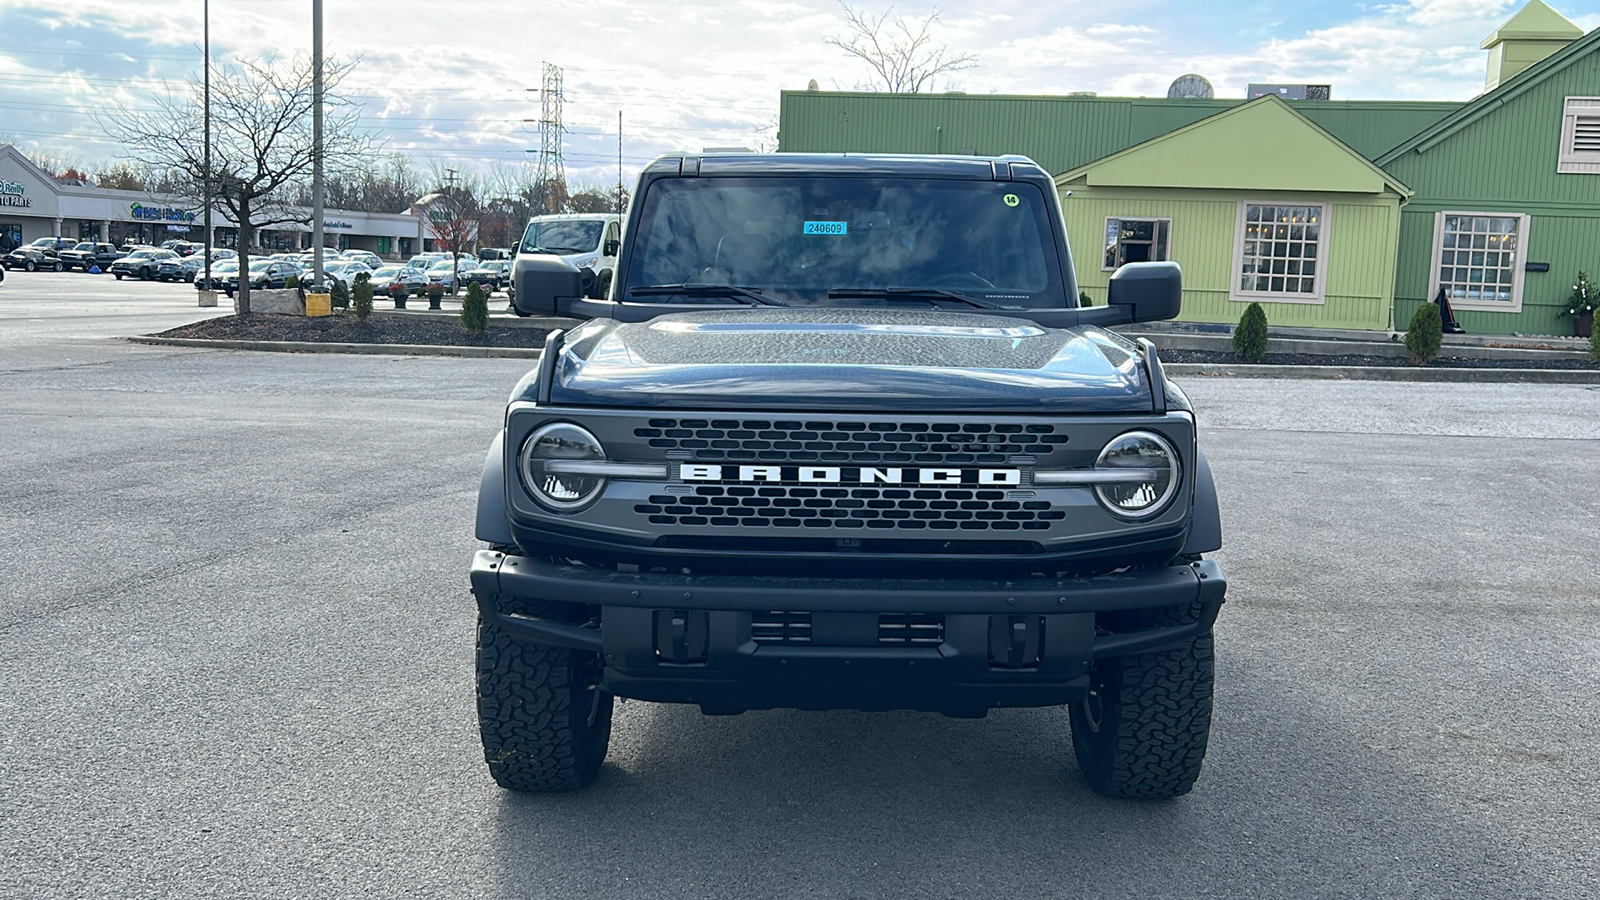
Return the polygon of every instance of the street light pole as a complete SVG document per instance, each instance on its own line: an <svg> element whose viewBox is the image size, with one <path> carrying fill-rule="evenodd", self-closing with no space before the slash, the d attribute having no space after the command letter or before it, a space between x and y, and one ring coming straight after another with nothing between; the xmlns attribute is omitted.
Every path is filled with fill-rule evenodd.
<svg viewBox="0 0 1600 900"><path fill-rule="evenodd" d="M205 287L207 291L214 291L211 272L213 247L211 140L209 33L209 0L203 0L203 39L204 73L203 78L204 184L203 188L204 202L204 255L203 266ZM202 299L211 297L211 305L215 305L214 293L202 295Z"/></svg>
<svg viewBox="0 0 1600 900"><path fill-rule="evenodd" d="M313 20L313 191L314 198L313 213L313 281L316 292L324 292L324 183L323 160L323 68L322 15L322 0L312 0Z"/></svg>

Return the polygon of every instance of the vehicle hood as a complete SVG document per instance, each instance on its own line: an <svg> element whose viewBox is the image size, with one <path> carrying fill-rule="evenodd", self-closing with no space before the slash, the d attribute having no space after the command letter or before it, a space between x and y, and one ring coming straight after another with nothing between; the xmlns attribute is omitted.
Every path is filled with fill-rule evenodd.
<svg viewBox="0 0 1600 900"><path fill-rule="evenodd" d="M939 310L787 308L676 313L637 324L594 319L568 335L554 370L550 400L559 405L774 410L1085 412L1132 412L1152 409L1151 390L1137 344L1094 325L1052 330L1020 318Z"/></svg>

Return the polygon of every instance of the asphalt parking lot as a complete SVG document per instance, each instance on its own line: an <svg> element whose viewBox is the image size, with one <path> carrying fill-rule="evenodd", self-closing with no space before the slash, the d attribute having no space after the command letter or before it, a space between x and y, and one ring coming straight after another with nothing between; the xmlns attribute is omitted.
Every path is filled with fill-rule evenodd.
<svg viewBox="0 0 1600 900"><path fill-rule="evenodd" d="M1075 772L1065 710L1006 710L972 722L919 714L764 712L710 719L691 709L629 702L619 707L610 758L592 790L530 799L497 790L482 767L472 703L472 606L466 580L478 469L521 361L277 354L138 346L119 339L198 319L193 289L65 273L10 273L0 288L0 819L0 897L1224 897L1591 898L1600 879L1600 610L1600 388L1576 386L1195 379L1188 381L1223 500L1229 599L1218 624L1217 711L1206 768L1192 795L1160 805L1096 798Z"/></svg>

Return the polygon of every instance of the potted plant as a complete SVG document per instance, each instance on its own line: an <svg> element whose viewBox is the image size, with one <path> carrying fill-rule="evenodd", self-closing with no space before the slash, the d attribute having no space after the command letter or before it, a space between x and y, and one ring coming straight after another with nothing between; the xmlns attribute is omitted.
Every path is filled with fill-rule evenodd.
<svg viewBox="0 0 1600 900"><path fill-rule="evenodd" d="M439 310L442 308L441 303L445 290L444 285L439 282L430 282L427 288L427 296L429 300L429 310Z"/></svg>
<svg viewBox="0 0 1600 900"><path fill-rule="evenodd" d="M393 301L395 309L406 309L406 299L408 294L408 290L405 284L396 280L387 287L387 291Z"/></svg>
<svg viewBox="0 0 1600 900"><path fill-rule="evenodd" d="M1563 308L1563 314L1574 318L1575 336L1588 339L1592 334L1594 314L1596 309L1600 304L1600 290L1589 283L1585 272L1579 271L1576 283L1572 286L1571 293Z"/></svg>

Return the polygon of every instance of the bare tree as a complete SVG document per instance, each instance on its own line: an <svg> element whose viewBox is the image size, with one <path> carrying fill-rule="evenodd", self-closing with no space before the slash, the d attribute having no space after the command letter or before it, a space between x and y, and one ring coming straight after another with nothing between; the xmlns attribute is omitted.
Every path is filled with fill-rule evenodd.
<svg viewBox="0 0 1600 900"><path fill-rule="evenodd" d="M896 18L890 22L893 6L877 17L842 3L849 33L845 38L828 38L827 43L864 62L871 68L875 76L868 88L893 93L917 93L930 86L934 78L977 67L977 56L969 53L954 53L946 45L934 45L930 30L940 14L936 8L923 19Z"/></svg>
<svg viewBox="0 0 1600 900"><path fill-rule="evenodd" d="M139 165L178 175L177 194L201 202L209 178L212 197L239 228L239 312L250 312L248 275L249 249L255 230L274 225L310 222L309 211L295 204L297 186L310 179L315 159L312 124L314 67L309 59L299 59L287 66L275 66L271 60L245 61L235 66L222 66L213 74L211 96L211 162L207 169L204 144L202 83L192 79L181 94L157 98L155 110L147 112L124 108L99 120L104 131L133 150L128 156ZM351 64L324 61L323 163L326 174L337 178L352 172L375 150L371 137L360 132L357 107L332 93L351 68Z"/></svg>
<svg viewBox="0 0 1600 900"><path fill-rule="evenodd" d="M481 205L478 198L482 189L475 175L444 168L440 163L431 163L430 168L432 177L439 189L417 203L422 207L439 246L451 255L452 266L451 295L455 295L458 286L461 255L474 252L479 236Z"/></svg>
<svg viewBox="0 0 1600 900"><path fill-rule="evenodd" d="M620 213L628 204L628 193L615 184L600 185L578 184L568 198L567 204L564 211L574 213Z"/></svg>

